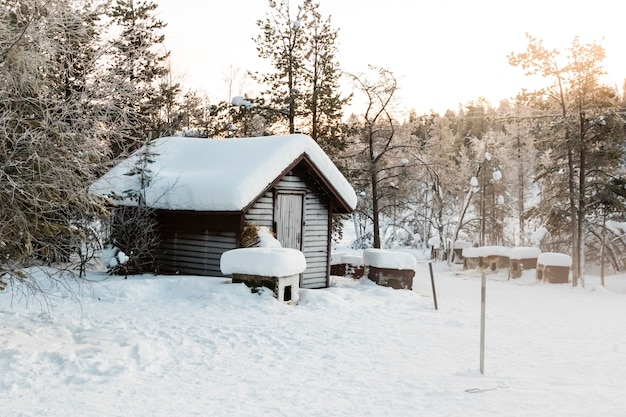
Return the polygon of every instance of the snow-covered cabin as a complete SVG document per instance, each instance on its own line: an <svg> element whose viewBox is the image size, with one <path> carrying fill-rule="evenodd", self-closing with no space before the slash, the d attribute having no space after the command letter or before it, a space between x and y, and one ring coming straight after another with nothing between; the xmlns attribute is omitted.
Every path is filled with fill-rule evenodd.
<svg viewBox="0 0 626 417"><path fill-rule="evenodd" d="M149 144L153 162L149 166L153 176L145 191L147 205L155 210L160 234L160 266L163 273L221 276L220 257L225 251L236 248L245 226L249 224L271 227L283 247L301 250L305 255L307 267L301 276L300 286L304 288L322 288L329 285L331 232L332 213L350 213L356 206L357 198L353 188L315 141L306 135L292 135L229 139L208 139L168 137L158 139ZM122 194L127 189L139 189L139 179L128 174L142 154L141 149L113 168L89 188L91 192L99 195ZM132 201L124 200L115 204L134 205Z"/></svg>

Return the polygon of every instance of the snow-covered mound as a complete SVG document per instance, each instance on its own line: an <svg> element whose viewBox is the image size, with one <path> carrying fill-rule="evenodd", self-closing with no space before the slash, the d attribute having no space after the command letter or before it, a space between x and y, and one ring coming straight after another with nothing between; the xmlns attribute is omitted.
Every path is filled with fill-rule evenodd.
<svg viewBox="0 0 626 417"><path fill-rule="evenodd" d="M506 274L489 276L487 284L485 375L479 374L480 277L454 275L444 263L434 265L439 309L434 310L427 264L418 264L412 291L399 291L362 280L336 278L331 289L301 290L298 306L286 306L267 292L253 294L244 284L231 284L231 279L189 276L108 277L105 273L89 273L91 283L59 282L56 286L41 278L35 281L46 291L50 308L18 292L0 292L0 415L9 417L72 416L90 417L121 416L338 417L342 416L517 417L539 416L622 417L626 408L626 360L626 326L622 325L626 300L626 276L607 276L607 288L600 287L598 277L586 277L587 288L538 284L533 274L507 281Z"/></svg>

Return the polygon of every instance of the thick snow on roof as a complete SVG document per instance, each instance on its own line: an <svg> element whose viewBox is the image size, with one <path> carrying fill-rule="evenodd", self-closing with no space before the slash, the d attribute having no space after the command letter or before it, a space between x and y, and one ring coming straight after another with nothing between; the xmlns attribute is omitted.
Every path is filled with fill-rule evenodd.
<svg viewBox="0 0 626 417"><path fill-rule="evenodd" d="M341 251L339 252L331 251L331 265L348 264L354 266L363 266L363 258L361 254L354 253L350 252L345 252Z"/></svg>
<svg viewBox="0 0 626 417"><path fill-rule="evenodd" d="M572 258L566 254L549 252L545 252L540 254L537 260L537 263L543 265L557 266L570 267L572 264Z"/></svg>
<svg viewBox="0 0 626 417"><path fill-rule="evenodd" d="M251 138L225 139L208 139L173 137L160 138L152 142L151 152L157 154L149 166L154 177L146 190L147 204L153 208L180 210L213 211L238 211L244 208L266 189L289 166L304 153L350 209L356 207L357 197L349 183L315 141L306 135L286 135ZM139 190L139 181L137 177L127 175L140 157L141 149L113 168L90 187L90 192L99 195L109 195L112 191L121 196L127 190ZM132 201L121 201L122 205L134 205Z"/></svg>
<svg viewBox="0 0 626 417"><path fill-rule="evenodd" d="M363 251L363 260L365 265L381 268L404 270L409 269L415 269L417 265L415 257L409 253L382 249L367 249Z"/></svg>
<svg viewBox="0 0 626 417"><path fill-rule="evenodd" d="M510 249L510 259L526 259L537 258L542 253L540 248L536 247L515 247Z"/></svg>
<svg viewBox="0 0 626 417"><path fill-rule="evenodd" d="M503 256L508 257L510 249L500 246L484 246L480 247L471 247L463 248L462 253L463 257L471 258L475 258L491 256Z"/></svg>

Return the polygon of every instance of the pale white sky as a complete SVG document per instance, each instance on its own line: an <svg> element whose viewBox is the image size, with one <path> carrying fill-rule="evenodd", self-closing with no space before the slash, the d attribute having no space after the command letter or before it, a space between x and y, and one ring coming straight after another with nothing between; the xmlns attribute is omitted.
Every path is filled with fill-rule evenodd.
<svg viewBox="0 0 626 417"><path fill-rule="evenodd" d="M482 96L495 105L499 100L513 97L524 87L533 87L532 81L523 75L523 71L508 64L507 54L525 50L527 43L525 32L543 40L547 47L565 50L577 35L585 43L598 40L608 52L605 67L609 73L605 81L621 88L626 75L626 3L613 0L534 0L513 2L497 0L377 0L319 0L323 16L332 16L333 26L339 29L338 58L343 70L354 73L366 71L368 64L388 68L399 78L401 104L408 109L416 109L419 114L433 109L442 112ZM228 100L228 90L223 75L231 67L246 70L262 69L267 64L259 60L253 40L260 32L255 22L264 18L268 8L267 0L156 0L158 16L168 24L166 31L166 46L171 52L175 71L184 75L183 84L195 89L201 89L217 100ZM293 0L292 8L299 3Z"/></svg>

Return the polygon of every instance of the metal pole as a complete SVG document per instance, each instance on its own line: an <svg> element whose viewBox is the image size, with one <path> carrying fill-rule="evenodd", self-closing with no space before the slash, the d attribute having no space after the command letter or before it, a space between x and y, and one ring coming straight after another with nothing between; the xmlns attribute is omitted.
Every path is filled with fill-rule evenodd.
<svg viewBox="0 0 626 417"><path fill-rule="evenodd" d="M434 304L435 309L438 310L438 306L436 292L434 278L433 270L432 266L432 262L429 262L429 269L431 281L432 290L433 294Z"/></svg>
<svg viewBox="0 0 626 417"><path fill-rule="evenodd" d="M483 269L481 276L481 323L480 346L480 373L484 375L484 359L485 337L485 321L486 299L486 274Z"/></svg>

